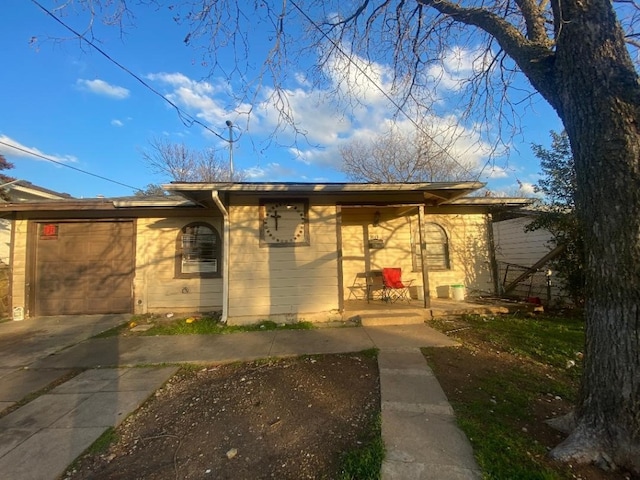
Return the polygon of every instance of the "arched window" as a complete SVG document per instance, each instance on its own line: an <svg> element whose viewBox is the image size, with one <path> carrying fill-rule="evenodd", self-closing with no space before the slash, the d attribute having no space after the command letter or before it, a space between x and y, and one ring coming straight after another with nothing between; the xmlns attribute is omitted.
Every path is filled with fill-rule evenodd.
<svg viewBox="0 0 640 480"><path fill-rule="evenodd" d="M423 231L423 238L426 254L424 258L429 270L446 270L450 268L449 251L448 237L444 229L439 225L435 223L425 223ZM414 271L418 271L422 270L422 262L419 239L420 235L416 226L413 236L413 244L412 248L413 266Z"/></svg>
<svg viewBox="0 0 640 480"><path fill-rule="evenodd" d="M444 229L439 225L435 223L427 223L424 227L424 237L426 253L425 261L430 270L444 270L450 268L448 238Z"/></svg>
<svg viewBox="0 0 640 480"><path fill-rule="evenodd" d="M206 223L201 222L197 222L186 225L182 228L178 236L177 243L176 268L176 277L185 278L207 278L220 276L221 258L221 244L219 235L214 227Z"/></svg>

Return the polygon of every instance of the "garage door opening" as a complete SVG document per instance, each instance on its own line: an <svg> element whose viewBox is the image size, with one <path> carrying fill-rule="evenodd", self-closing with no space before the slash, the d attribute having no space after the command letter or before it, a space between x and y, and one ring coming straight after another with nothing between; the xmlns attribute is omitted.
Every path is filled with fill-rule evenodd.
<svg viewBox="0 0 640 480"><path fill-rule="evenodd" d="M37 316L120 313L131 313L133 306L132 294L135 263L134 248L134 221L111 221L61 221L35 222L32 237L32 257L31 306L33 314Z"/></svg>

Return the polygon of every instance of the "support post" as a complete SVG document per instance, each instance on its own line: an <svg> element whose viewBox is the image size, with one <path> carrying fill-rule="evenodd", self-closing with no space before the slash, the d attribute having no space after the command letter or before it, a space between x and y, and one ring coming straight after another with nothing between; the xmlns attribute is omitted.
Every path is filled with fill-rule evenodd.
<svg viewBox="0 0 640 480"><path fill-rule="evenodd" d="M425 206L420 204L418 212L419 220L420 252L422 269L423 289L423 300L424 298L423 306L425 309L431 307L430 291L428 266L425 260L427 255L426 248L426 243L424 239L424 232Z"/></svg>

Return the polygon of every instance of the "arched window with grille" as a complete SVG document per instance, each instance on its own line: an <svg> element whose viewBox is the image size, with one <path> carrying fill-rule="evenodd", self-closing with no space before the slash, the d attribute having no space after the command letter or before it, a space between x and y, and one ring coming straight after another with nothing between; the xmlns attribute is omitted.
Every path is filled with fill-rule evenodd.
<svg viewBox="0 0 640 480"><path fill-rule="evenodd" d="M204 222L196 222L186 225L181 229L177 239L176 272L176 277L183 278L211 278L220 276L221 254L221 247L220 236L214 227Z"/></svg>
<svg viewBox="0 0 640 480"><path fill-rule="evenodd" d="M450 269L449 246L448 236L444 228L436 223L425 223L423 231L423 236L426 254L425 259L428 269L433 271ZM419 240L420 236L416 225L413 236L413 249L412 247L413 267L414 271L418 271L422 269L422 263Z"/></svg>

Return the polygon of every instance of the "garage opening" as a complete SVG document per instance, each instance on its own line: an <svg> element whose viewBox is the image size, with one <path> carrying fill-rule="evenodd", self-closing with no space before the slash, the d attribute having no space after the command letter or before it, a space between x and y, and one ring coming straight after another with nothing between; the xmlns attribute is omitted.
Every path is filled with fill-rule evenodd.
<svg viewBox="0 0 640 480"><path fill-rule="evenodd" d="M32 281L32 311L35 316L116 313L131 313L133 307L132 293L135 264L134 247L134 221L111 221L62 221L36 222L34 232L33 276Z"/></svg>

